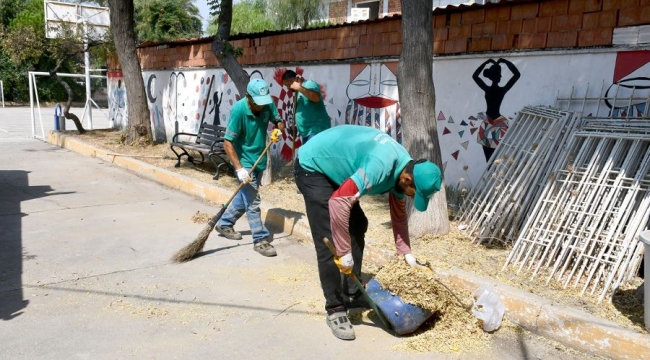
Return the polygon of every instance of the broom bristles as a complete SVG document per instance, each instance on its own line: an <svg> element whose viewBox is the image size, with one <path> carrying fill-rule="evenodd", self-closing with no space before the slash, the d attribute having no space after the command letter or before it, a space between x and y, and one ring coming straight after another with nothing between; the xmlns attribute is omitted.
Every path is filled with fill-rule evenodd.
<svg viewBox="0 0 650 360"><path fill-rule="evenodd" d="M209 223L199 234L195 240L191 243L184 247L174 254L171 258L172 261L179 263L188 261L195 257L199 252L201 252L211 232L214 225L212 225Z"/></svg>

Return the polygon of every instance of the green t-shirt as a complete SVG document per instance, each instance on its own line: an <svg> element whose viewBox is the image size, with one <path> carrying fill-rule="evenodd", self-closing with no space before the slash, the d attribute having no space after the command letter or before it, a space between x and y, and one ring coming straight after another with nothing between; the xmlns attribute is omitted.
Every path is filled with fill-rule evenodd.
<svg viewBox="0 0 650 360"><path fill-rule="evenodd" d="M250 169L263 151L266 146L266 140L269 121L275 124L281 120L274 102L264 107L259 116L255 116L249 107L247 98L245 97L235 103L232 109L224 138L232 142L236 152L243 167ZM256 170L262 170L266 169L266 154L257 165Z"/></svg>
<svg viewBox="0 0 650 360"><path fill-rule="evenodd" d="M353 125L340 125L324 131L299 148L299 160L302 167L307 170L323 174L340 186L349 177L354 181L361 195L368 194L382 194L393 190L401 172L412 159L405 148L388 135L378 130L369 127ZM402 199L402 194L394 193Z"/></svg>
<svg viewBox="0 0 650 360"><path fill-rule="evenodd" d="M318 102L312 102L304 95L299 92L297 96L296 119L296 124L299 134L303 136L315 135L331 127L331 122L326 110L318 83L311 80L305 80L301 85L306 89L318 92L320 99Z"/></svg>

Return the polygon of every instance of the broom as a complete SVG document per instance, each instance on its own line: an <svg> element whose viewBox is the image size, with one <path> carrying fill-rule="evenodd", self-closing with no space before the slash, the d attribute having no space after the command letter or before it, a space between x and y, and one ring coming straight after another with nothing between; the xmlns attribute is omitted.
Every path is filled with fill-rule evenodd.
<svg viewBox="0 0 650 360"><path fill-rule="evenodd" d="M227 208L230 203L241 189L248 182L242 182L235 190L226 203L223 204L219 212L213 217L209 221L204 228L198 235L193 242L187 245L178 251L171 257L171 261L178 263L189 261L197 255L203 248L212 230ZM255 169L260 161L274 142L270 141L269 143L255 162L250 171L252 173Z"/></svg>

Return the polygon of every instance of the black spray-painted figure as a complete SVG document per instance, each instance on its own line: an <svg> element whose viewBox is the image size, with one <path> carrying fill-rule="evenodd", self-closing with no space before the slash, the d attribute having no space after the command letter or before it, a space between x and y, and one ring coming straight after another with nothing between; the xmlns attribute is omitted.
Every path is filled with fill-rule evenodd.
<svg viewBox="0 0 650 360"><path fill-rule="evenodd" d="M219 94L216 90L213 94L213 107L209 112L210 115L214 111L213 125L217 126L220 125L220 118L219 120L220 114L220 107L223 97L219 98Z"/></svg>
<svg viewBox="0 0 650 360"><path fill-rule="evenodd" d="M485 93L485 97L487 108L485 114L479 114L479 119L482 120L477 136L477 140L483 147L486 160L487 162L504 135L508 128L508 120L500 114L500 108L505 95L512 87L520 77L520 73L516 67L509 61L501 58L496 61L489 59L480 65L473 74L473 79L477 84ZM513 75L507 83L503 87L499 86L502 76L501 63L505 64ZM484 77L492 81L492 85L487 85L480 76L482 71Z"/></svg>

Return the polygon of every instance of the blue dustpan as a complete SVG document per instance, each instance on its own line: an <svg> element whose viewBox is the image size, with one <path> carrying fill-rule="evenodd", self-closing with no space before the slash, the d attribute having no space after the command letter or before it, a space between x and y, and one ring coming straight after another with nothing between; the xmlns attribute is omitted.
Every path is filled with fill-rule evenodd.
<svg viewBox="0 0 650 360"><path fill-rule="evenodd" d="M376 304L397 334L402 335L410 333L416 330L434 313L414 305L406 303L398 296L385 289L373 278L366 284L366 290L369 296Z"/></svg>

